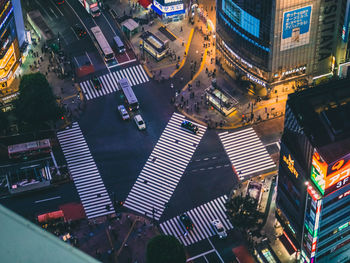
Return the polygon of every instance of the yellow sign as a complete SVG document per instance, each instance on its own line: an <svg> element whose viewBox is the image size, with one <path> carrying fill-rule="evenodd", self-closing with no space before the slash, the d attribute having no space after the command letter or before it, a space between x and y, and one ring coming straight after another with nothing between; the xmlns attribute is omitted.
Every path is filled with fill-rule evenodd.
<svg viewBox="0 0 350 263"><path fill-rule="evenodd" d="M289 153L288 158L284 155L283 157L283 161L287 164L288 168L292 174L293 174L297 177L295 178L298 178L298 173L295 168L294 165L294 161L291 157Z"/></svg>

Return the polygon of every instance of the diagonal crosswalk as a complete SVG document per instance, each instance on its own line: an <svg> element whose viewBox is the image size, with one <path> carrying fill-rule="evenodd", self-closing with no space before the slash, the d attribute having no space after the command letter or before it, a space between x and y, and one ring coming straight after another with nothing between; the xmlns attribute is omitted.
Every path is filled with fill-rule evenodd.
<svg viewBox="0 0 350 263"><path fill-rule="evenodd" d="M121 78L127 78L131 86L137 85L150 81L146 73L141 65L137 65L130 67L126 68L100 76L98 78L102 85L102 89L98 90L94 88L90 80L85 81L80 83L80 86L86 99L88 100L100 97L111 93L119 90L117 83Z"/></svg>
<svg viewBox="0 0 350 263"><path fill-rule="evenodd" d="M199 133L195 135L181 129L181 123L186 117L180 114L174 113L171 118L142 170L126 200L124 206L129 208L135 211L158 220L161 216L177 185L200 141L206 130L206 127L197 124L199 128Z"/></svg>
<svg viewBox="0 0 350 263"><path fill-rule="evenodd" d="M262 172L270 169L277 168L271 157L268 153L266 149L257 135L253 128L249 128L229 133L229 132L219 133L219 137L230 160L234 170L241 181L256 173Z"/></svg>
<svg viewBox="0 0 350 263"><path fill-rule="evenodd" d="M80 128L76 121L71 127L57 133L57 136L67 162L70 173L73 178L76 187L84 208L86 214L89 219L114 213L114 209L94 160Z"/></svg>
<svg viewBox="0 0 350 263"><path fill-rule="evenodd" d="M195 243L212 236L216 234L211 224L212 220L219 219L223 225L226 231L232 229L233 227L226 215L226 209L225 204L228 198L224 195L213 200L207 203L197 207L191 210L186 212L192 221L194 225L193 230L189 231L188 235L184 235L185 229L180 225L179 216L177 216L164 222L160 224L160 226L164 234L174 236L178 238L180 242L187 246Z"/></svg>

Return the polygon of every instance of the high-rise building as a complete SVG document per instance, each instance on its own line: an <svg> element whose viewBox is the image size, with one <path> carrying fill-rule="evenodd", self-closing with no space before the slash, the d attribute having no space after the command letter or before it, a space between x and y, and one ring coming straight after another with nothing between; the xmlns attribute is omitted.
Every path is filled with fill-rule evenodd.
<svg viewBox="0 0 350 263"><path fill-rule="evenodd" d="M346 64L346 54L349 34L350 8L350 0L221 0L217 0L217 49L218 59L250 81L258 85L268 88L288 83L295 86L307 83L318 82L337 74L345 77L350 63Z"/></svg>
<svg viewBox="0 0 350 263"><path fill-rule="evenodd" d="M277 188L276 209L276 218L284 229L282 238L288 241L295 251L301 262L349 262L350 256L350 124L350 95L349 82L346 78L342 80L333 81L299 92L290 95L286 104L285 125L281 141L280 160Z"/></svg>
<svg viewBox="0 0 350 263"><path fill-rule="evenodd" d="M22 12L20 2L20 0L0 0L0 69L0 95L6 95L8 91L7 88L11 83L14 77L14 74L21 62L21 54L20 49L25 43L25 32Z"/></svg>

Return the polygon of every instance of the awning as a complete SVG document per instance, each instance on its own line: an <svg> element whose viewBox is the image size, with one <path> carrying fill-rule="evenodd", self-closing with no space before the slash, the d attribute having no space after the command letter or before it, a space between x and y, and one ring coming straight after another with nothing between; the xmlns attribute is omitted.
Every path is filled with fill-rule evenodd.
<svg viewBox="0 0 350 263"><path fill-rule="evenodd" d="M138 3L143 7L146 9L148 9L151 4L150 0L138 0Z"/></svg>
<svg viewBox="0 0 350 263"><path fill-rule="evenodd" d="M279 239L286 249L289 254L291 255L296 252L296 250L294 244L292 244L290 239L284 234L280 236Z"/></svg>
<svg viewBox="0 0 350 263"><path fill-rule="evenodd" d="M57 210L59 211L56 211L44 214L38 216L38 221L41 223L46 222L53 219L64 218L64 215L62 210Z"/></svg>
<svg viewBox="0 0 350 263"><path fill-rule="evenodd" d="M64 210L65 220L68 221L72 221L86 218L86 217L82 204L76 203L69 203L59 206L59 207L63 212Z"/></svg>

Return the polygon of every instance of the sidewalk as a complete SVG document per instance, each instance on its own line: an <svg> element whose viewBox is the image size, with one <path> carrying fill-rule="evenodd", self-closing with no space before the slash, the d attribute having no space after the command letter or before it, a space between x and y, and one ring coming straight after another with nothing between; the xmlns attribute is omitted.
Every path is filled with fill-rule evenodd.
<svg viewBox="0 0 350 263"><path fill-rule="evenodd" d="M158 229L151 223L149 219L141 217L128 213L122 213L117 217L111 218L108 220L102 218L90 221L91 222L84 221L80 226L73 234L78 238L79 244L79 249L103 262L118 262L122 263L126 262L135 263L133 262L146 263L145 257L147 244L150 239L159 234Z"/></svg>

